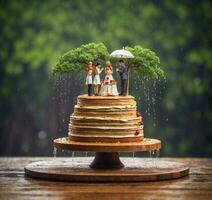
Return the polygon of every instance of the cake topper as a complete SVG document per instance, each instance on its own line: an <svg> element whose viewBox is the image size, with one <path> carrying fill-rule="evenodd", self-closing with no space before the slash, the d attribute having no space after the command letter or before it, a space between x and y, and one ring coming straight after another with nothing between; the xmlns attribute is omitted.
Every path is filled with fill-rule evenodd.
<svg viewBox="0 0 212 200"><path fill-rule="evenodd" d="M123 58L127 59L131 59L134 58L133 54L129 51L128 51L123 48L124 49L118 50L113 51L110 55L112 57L119 58L120 60L118 62L117 67L118 65L117 71L119 74L121 82L121 91L120 96L127 96L129 93L129 82L130 64L127 70L125 63L124 65L124 63Z"/></svg>
<svg viewBox="0 0 212 200"><path fill-rule="evenodd" d="M115 80L114 79L112 75L113 73L113 69L112 65L110 61L106 61L105 66L105 77L104 81L102 81L100 93L101 96L117 96L118 94L117 85L117 81Z"/></svg>
<svg viewBox="0 0 212 200"><path fill-rule="evenodd" d="M108 61L105 70L107 78L103 81L103 88L101 88L100 93L101 95L110 96L110 94L114 95L116 92L113 94L109 91L106 95L105 90L106 83L111 86L107 86L106 89L111 90L111 88L116 89L116 84L111 85L109 84L116 83L113 80L112 71L113 73L112 65L110 60L118 62L114 59L123 60L119 62L117 71L119 74L121 82L121 91L120 95L129 96L129 90L130 74L131 70L135 70L137 73L137 75L144 76L149 76L153 78L157 79L164 76L164 71L160 67L160 60L158 56L154 52L150 50L137 45L133 47L126 47L123 49L114 51L109 55L108 51L106 47L103 43L88 43L90 44L83 45L77 48L71 50L66 53L60 58L58 63L54 66L53 71L54 74L59 73L73 72L77 72L83 69L88 62L92 62L101 61L103 62ZM98 96L98 84L91 83L97 86L94 86L94 94ZM126 68L123 75L121 72L124 64L127 69L127 80L126 77ZM90 89L92 85L88 84L88 96L90 93Z"/></svg>
<svg viewBox="0 0 212 200"><path fill-rule="evenodd" d="M112 65L110 61L106 61L105 72L106 75L105 80L106 80L110 82L113 80L114 80L112 75L113 73L113 69Z"/></svg>
<svg viewBox="0 0 212 200"><path fill-rule="evenodd" d="M91 92L92 84L93 83L92 80L93 69L93 65L92 62L88 62L88 64L86 68L87 75L86 78L86 84L88 87L88 96L91 96Z"/></svg>
<svg viewBox="0 0 212 200"><path fill-rule="evenodd" d="M128 77L128 71L126 66L123 61L124 60L119 60L117 64L117 68L118 67L116 70L119 74L121 82L121 91L120 96L125 96L126 94L126 85Z"/></svg>
<svg viewBox="0 0 212 200"><path fill-rule="evenodd" d="M94 95L97 96L99 95L98 89L99 91L99 85L101 85L100 73L101 74L103 70L103 68L101 68L101 65L98 61L95 66L95 70L94 68L95 74L93 83L94 87Z"/></svg>

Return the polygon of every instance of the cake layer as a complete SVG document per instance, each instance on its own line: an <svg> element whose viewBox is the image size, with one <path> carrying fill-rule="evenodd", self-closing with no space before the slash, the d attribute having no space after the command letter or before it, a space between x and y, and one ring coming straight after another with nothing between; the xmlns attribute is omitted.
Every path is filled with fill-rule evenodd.
<svg viewBox="0 0 212 200"><path fill-rule="evenodd" d="M94 105L98 107L99 106L103 106L107 107L112 106L136 106L136 101L135 101L133 96L106 96L108 97L102 96L94 96L80 95L79 97L78 95L77 105L84 106L82 107L90 106L94 106Z"/></svg>
<svg viewBox="0 0 212 200"><path fill-rule="evenodd" d="M143 133L143 125L141 116L138 116L136 110L136 103L134 97L130 96L124 97L113 97L91 96L83 95L78 97L77 104L74 109L74 113L70 117L69 131L69 135L71 139L75 140L92 141L106 141L110 140L112 142L125 141L135 141L142 140L144 136Z"/></svg>
<svg viewBox="0 0 212 200"><path fill-rule="evenodd" d="M114 138L123 137L133 137L137 135L139 130L139 135L143 135L143 128L141 127L128 127L127 129L124 127L109 127L103 126L105 127L82 126L70 126L70 131L71 135L79 136L84 137L89 136L93 136L98 137L104 135L104 137L116 137Z"/></svg>
<svg viewBox="0 0 212 200"><path fill-rule="evenodd" d="M120 118L103 117L93 117L75 116L71 116L70 119L70 124L75 125L84 125L95 126L99 126L103 125L104 126L119 126L117 127L123 126L127 126L125 127L132 126L137 126L142 125L141 118L142 117L136 117L126 119Z"/></svg>
<svg viewBox="0 0 212 200"><path fill-rule="evenodd" d="M98 135L98 136L103 134L108 136L109 137L110 135L116 137L124 137L128 136L132 137L132 131L135 136L137 130L143 131L143 126L141 123L141 117L133 118L126 120L128 119L121 119L105 118L85 117L87 118L81 117L74 117L72 116L70 121L69 128L70 132L73 136L77 134L82 136L86 134L83 132L89 132L91 136L92 135ZM142 134L142 133L143 132L139 133Z"/></svg>
<svg viewBox="0 0 212 200"><path fill-rule="evenodd" d="M142 136L133 137L119 138L115 138L101 137L101 139L98 137L94 138L96 137L85 137L73 136L69 136L70 139L74 141L87 142L107 142L114 143L121 142L119 143L124 142L136 142L141 141L145 138Z"/></svg>
<svg viewBox="0 0 212 200"><path fill-rule="evenodd" d="M127 106L109 106L105 107L101 106L82 106L76 105L74 109L74 114L75 116L88 117L100 117L104 116L104 118L111 118L111 117L119 119L123 118L124 119L126 118L135 117L136 112L136 108L134 105L133 107Z"/></svg>

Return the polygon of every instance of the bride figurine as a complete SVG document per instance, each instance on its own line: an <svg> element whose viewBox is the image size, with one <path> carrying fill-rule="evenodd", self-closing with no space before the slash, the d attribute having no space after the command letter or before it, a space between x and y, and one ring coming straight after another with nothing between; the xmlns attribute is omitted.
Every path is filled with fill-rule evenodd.
<svg viewBox="0 0 212 200"><path fill-rule="evenodd" d="M93 68L92 62L88 62L88 64L86 68L87 75L86 78L86 84L88 87L88 96L91 96L92 80Z"/></svg>
<svg viewBox="0 0 212 200"><path fill-rule="evenodd" d="M105 79L102 83L100 93L103 96L116 96L118 95L117 86L117 82L113 79L112 72L113 74L113 69L110 61L108 61L106 62L105 71L105 75L106 73Z"/></svg>
<svg viewBox="0 0 212 200"><path fill-rule="evenodd" d="M105 70L106 78L105 76L105 81L109 81L109 82L113 80L114 80L112 75L113 73L113 68L110 61L107 61L106 63Z"/></svg>
<svg viewBox="0 0 212 200"><path fill-rule="evenodd" d="M100 63L97 62L95 68L95 74L93 83L94 87L94 95L96 96L100 95L98 93L99 85L101 84L100 79L100 75L103 70L103 67L101 70L101 66Z"/></svg>

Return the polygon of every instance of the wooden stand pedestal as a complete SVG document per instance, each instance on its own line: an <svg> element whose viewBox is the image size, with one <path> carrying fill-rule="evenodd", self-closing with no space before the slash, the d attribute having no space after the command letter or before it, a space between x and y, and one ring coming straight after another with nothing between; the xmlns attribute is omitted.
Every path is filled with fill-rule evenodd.
<svg viewBox="0 0 212 200"><path fill-rule="evenodd" d="M154 139L145 139L141 142L115 143L104 143L80 142L72 141L66 138L61 138L54 140L54 148L61 149L66 149L74 151L93 151L97 152L93 161L89 158L83 158L83 157L67 159L63 158L55 158L51 161L42 161L29 164L25 168L25 174L32 177L48 180L61 181L72 181L95 182L123 182L146 181L154 181L180 178L189 174L189 168L179 163L165 161L157 159L127 158L123 158L125 165L120 161L118 152L127 152L146 151L159 150L161 147L161 141Z"/></svg>
<svg viewBox="0 0 212 200"><path fill-rule="evenodd" d="M116 152L96 152L95 158L89 166L94 169L119 169L124 167L124 164L120 161L119 156L120 155Z"/></svg>

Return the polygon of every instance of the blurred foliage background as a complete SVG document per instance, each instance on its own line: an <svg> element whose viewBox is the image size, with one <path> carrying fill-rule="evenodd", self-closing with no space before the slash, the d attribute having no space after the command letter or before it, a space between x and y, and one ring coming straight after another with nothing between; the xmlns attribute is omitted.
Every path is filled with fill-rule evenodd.
<svg viewBox="0 0 212 200"><path fill-rule="evenodd" d="M92 42L104 42L110 51L127 46L141 45L146 48L150 48L157 53L161 59L161 65L166 74L166 80L156 82L144 77L138 77L132 74L131 81L131 94L136 97L139 111L143 114L145 126L145 133L147 137L158 138L162 140L162 156L187 156L210 157L212 153L212 108L211 104L212 100L211 80L212 72L212 30L210 25L212 20L212 1L201 0L176 1L162 0L107 0L103 1L93 0L57 0L47 1L35 0L31 1L23 0L0 0L0 156L43 156L52 155L52 140L57 137L67 136L69 116L73 109L77 96L85 91L84 82L85 74L69 74L62 76L52 77L52 68L62 54L74 47L78 47L82 44Z"/></svg>

